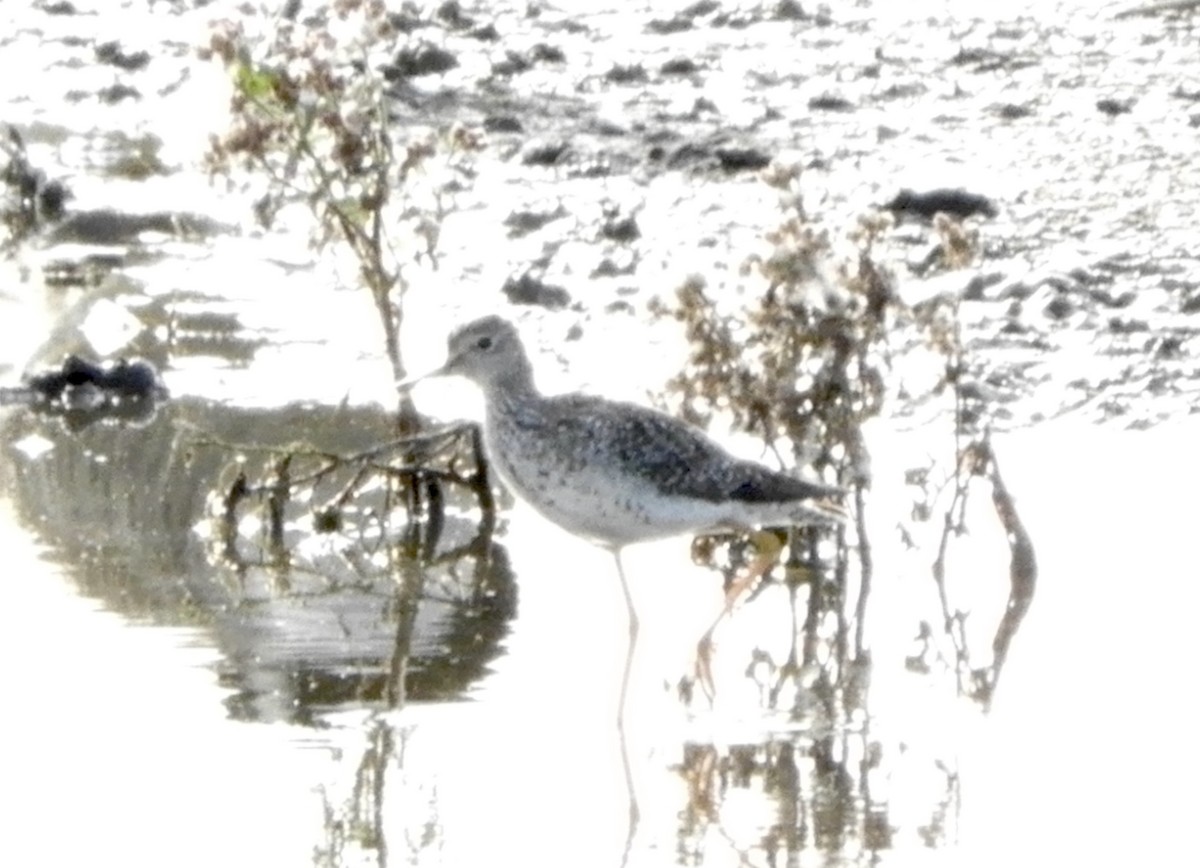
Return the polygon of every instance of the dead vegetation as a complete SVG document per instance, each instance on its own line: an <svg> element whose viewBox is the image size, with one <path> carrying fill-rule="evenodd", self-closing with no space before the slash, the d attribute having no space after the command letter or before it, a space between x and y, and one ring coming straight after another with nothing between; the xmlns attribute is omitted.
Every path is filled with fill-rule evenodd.
<svg viewBox="0 0 1200 868"><path fill-rule="evenodd" d="M954 303L945 298L915 309L903 304L877 250L891 222L883 215L866 216L841 240L804 212L798 169L773 165L763 178L780 192L781 224L766 237L770 252L749 257L742 268L737 307L709 291L701 277L690 279L656 313L680 321L692 346L687 368L669 384L680 413L702 426L715 420L761 438L785 466L808 467L824 480L847 488L853 520L831 540L827 530L793 530L779 571L790 592L798 626L789 659L765 661L776 675L767 703L774 707L786 696L799 703L800 685L816 691L834 717L848 717L865 697L872 655L864 627L876 566L867 522L873 468L862 425L880 414L894 394L891 362L902 352L934 353L944 373L929 391L952 396L954 403L940 438L953 445L952 502L943 518L942 553L965 529L958 517L979 476L990 482L995 511L1012 545L1011 595L992 645L992 663L978 667L960 624L965 617L947 592L943 556L929 567L942 604L940 635L951 647L958 691L986 705L990 700L1009 646L1032 599L1036 570L1032 546L1002 480L989 442L987 401L963 381L965 365ZM956 222L939 214L934 223L940 242L941 268L958 269L972 261L978 240ZM744 541L729 536L697 548L699 558L722 567L729 583L754 552Z"/></svg>

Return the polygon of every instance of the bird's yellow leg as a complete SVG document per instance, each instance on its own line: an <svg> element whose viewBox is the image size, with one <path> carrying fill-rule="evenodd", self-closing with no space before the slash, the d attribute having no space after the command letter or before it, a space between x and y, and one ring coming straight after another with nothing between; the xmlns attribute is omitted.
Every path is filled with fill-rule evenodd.
<svg viewBox="0 0 1200 868"><path fill-rule="evenodd" d="M732 612L737 602L748 590L752 589L776 561L783 549L783 543L774 532L763 530L751 531L750 537L755 553L742 574L735 577L726 591L724 605L721 612L701 638L697 644L696 676L710 701L715 697L715 686L711 669L714 631Z"/></svg>

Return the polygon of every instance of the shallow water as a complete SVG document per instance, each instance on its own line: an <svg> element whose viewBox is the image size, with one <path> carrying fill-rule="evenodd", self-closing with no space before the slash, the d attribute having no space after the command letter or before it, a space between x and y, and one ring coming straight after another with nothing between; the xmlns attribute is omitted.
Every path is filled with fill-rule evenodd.
<svg viewBox="0 0 1200 868"><path fill-rule="evenodd" d="M8 687L3 740L3 768L11 787L4 826L13 843L11 858L29 865L84 864L103 857L135 865L160 864L165 857L183 864L305 864L312 846L295 832L297 825L319 826L323 814L313 784L335 767L330 749L307 742L302 733L232 724L223 705L230 692L218 685L215 670L221 658L205 628L142 625L104 609L101 601L80 595L78 584L57 563L53 550L38 544L19 525L6 500L5 517L2 650Z"/></svg>
<svg viewBox="0 0 1200 868"><path fill-rule="evenodd" d="M634 551L629 564L649 640L637 670L630 742L644 815L628 864L673 864L677 859L768 864L771 849L850 865L869 849L886 864L1051 862L1081 858L1175 858L1190 845L1187 783L1200 769L1200 751L1190 733L1189 662L1197 651L1188 616L1195 603L1184 511L1138 509L1170 493L1168 479L1197 470L1174 459L1197 432L1194 425L1131 433L1064 425L1004 438L997 445L1038 549L1042 584L989 715L952 698L941 681L908 674L892 658L876 669L870 722L845 732L826 733L755 711L737 674L718 669L718 708L688 719L660 681L677 670L689 637L678 603L695 597L704 573L678 577L681 545ZM618 865L624 848L626 799L612 717L622 642L620 599L605 556L542 524L532 512L518 509L508 543L527 556L519 571L520 611L489 674L455 701L414 701L401 712L372 711L351 701L316 712L307 726L244 723L229 717L235 695L216 674L236 665L220 626L163 626L106 611L122 599L81 597L80 581L104 565L106 555L61 567L61 546L38 545L9 513L3 640L12 700L4 737L6 779L16 798L7 809L13 848L25 864L54 864L99 853L119 855L126 864L154 864L166 854L180 864L293 864L322 849L331 865L400 858L422 864L473 864L490 857ZM1136 473L1097 475L1107 455L1142 454ZM854 780L838 780L865 759L872 803L860 806ZM971 545L985 556L961 567L982 579L994 568L985 546ZM880 588L884 604L917 588ZM794 791L779 776L790 767L798 777ZM732 638L720 647L734 657L738 643ZM834 765L812 764L828 750ZM757 620L751 609L734 621Z"/></svg>
<svg viewBox="0 0 1200 868"><path fill-rule="evenodd" d="M695 641L722 605L720 576L692 564L686 539L631 550L628 563L643 624L625 745L613 725L625 637L623 605L609 557L506 502L489 548L421 574L388 532L387 492L364 496L355 533L319 535L298 503L274 548L259 509L239 511L232 550L214 545L214 518L238 468L268 479L269 459L222 445L278 447L302 440L326 451L353 452L390 438L392 387L371 310L346 262L313 255L297 233L220 232L204 239L148 238L121 248L120 265L98 291L46 285L54 263L96 251L36 241L1 264L0 333L6 385L76 349L151 357L174 396L147 425L77 429L12 407L3 412L0 649L10 691L0 735L9 859L29 866L108 861L129 865L631 864L1058 864L1100 860L1177 861L1192 851L1190 787L1200 769L1190 697L1197 595L1185 496L1197 476L1193 302L1200 283L1191 237L1196 216L1194 104L1194 21L1113 20L1114 7L1006 8L932 4L831 9L831 25L775 22L749 6L745 27L702 14L690 30L663 37L644 28L675 7L596 12L495 10L501 47L447 34L463 65L437 84L469 95L430 105L427 122L480 113L471 88L505 47L549 40L568 53L566 69L537 67L503 94L530 134L491 142L472 192L444 225L442 268L415 281L404 339L413 368L437 362L446 328L479 310L503 308L523 323L543 385L647 401L683 364L681 336L646 315L647 302L698 271L731 308L748 292L737 271L778 217L774 193L752 177L667 169L645 157L654 131L805 156L805 200L836 228L903 186L966 184L1001 201L1001 218L980 228L984 255L976 270L922 280L905 270L931 243L923 229L899 227L886 245L906 298L960 291L972 274L1001 273L1000 287L961 307L966 339L1011 412L993 445L1037 552L1038 588L989 712L955 695L952 670L906 668L918 622L941 617L929 572L940 528L914 521L906 471L928 465L945 474L954 449L944 400L903 407L868 430L875 480L868 503L877 572L868 620L873 660L868 701L833 726L813 698L768 708L769 671L792 647L794 599L774 583L719 631L714 703L680 701L675 685L693 670ZM70 181L78 208L180 209L248 227L247 195L210 186L195 165L225 103L223 76L192 56L223 5L128 4L96 16L7 11L6 57L40 73L36 86L9 76L0 97L41 167ZM1009 548L983 493L953 547L949 575L984 651L1006 589ZM568 286L574 303L562 312L506 306L492 287L550 250L547 280ZM93 46L104 37L155 50L146 71L126 74L96 63ZM553 169L528 168L512 155L528 138L569 136L575 156ZM595 235L607 203L636 211L642 235L631 251ZM114 171L146 135L161 140L162 172L137 181ZM502 220L514 210L562 205L568 215L525 237L508 237ZM441 384L416 392L423 410L448 417L471 409L469 390ZM948 63L960 48L988 47L1013 61L1006 75ZM442 551L472 538L476 515L453 498ZM604 78L613 63L644 63L650 81L634 88ZM628 751L642 819L631 836L621 750ZM116 81L135 84L143 96L106 106L95 91ZM911 393L932 376L915 357L895 367ZM815 112L806 102L828 92L851 99L852 112ZM682 55L701 64L692 77L658 76L659 64ZM1138 96L1131 115L1096 113L1096 98ZM606 256L635 266L617 277L587 277ZM1030 106L1031 119L998 120L996 105ZM1069 302L1064 318L1043 312L1060 295ZM1044 278L1084 273L1063 291Z"/></svg>

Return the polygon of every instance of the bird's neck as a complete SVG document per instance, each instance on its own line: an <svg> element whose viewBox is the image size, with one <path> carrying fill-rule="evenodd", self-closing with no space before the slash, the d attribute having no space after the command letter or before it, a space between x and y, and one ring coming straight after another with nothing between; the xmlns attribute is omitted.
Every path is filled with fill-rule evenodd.
<svg viewBox="0 0 1200 868"><path fill-rule="evenodd" d="M490 384L493 389L513 394L522 395L538 394L534 381L532 367L527 357L521 355L503 370L496 373Z"/></svg>
<svg viewBox="0 0 1200 868"><path fill-rule="evenodd" d="M527 360L522 359L520 364L494 377L488 384L486 390L486 399L490 411L505 414L513 412L518 408L536 402L541 396L533 381L532 369Z"/></svg>

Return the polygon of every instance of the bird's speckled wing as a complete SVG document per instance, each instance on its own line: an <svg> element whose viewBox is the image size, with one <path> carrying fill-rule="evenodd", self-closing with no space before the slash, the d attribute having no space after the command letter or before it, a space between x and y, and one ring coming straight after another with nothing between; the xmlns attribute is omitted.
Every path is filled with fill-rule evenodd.
<svg viewBox="0 0 1200 868"><path fill-rule="evenodd" d="M559 444L576 444L588 453L577 456L583 461L603 455L603 463L653 481L664 494L691 497L711 502L782 503L840 495L838 488L807 482L731 456L700 431L678 419L644 407L576 394L547 398L540 402L541 422L556 430Z"/></svg>

